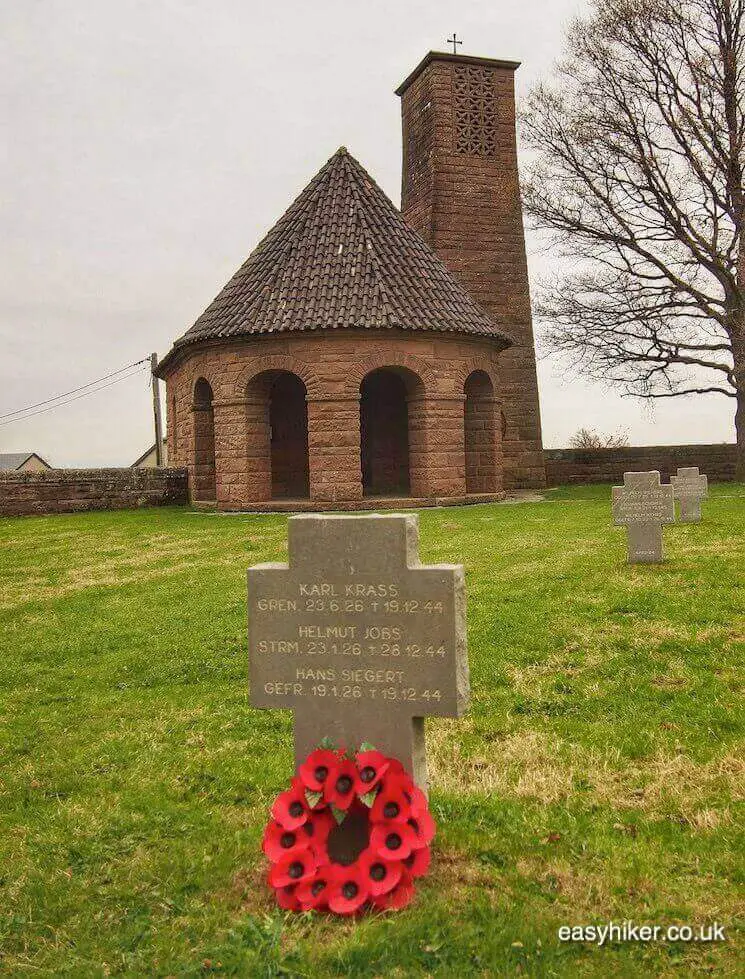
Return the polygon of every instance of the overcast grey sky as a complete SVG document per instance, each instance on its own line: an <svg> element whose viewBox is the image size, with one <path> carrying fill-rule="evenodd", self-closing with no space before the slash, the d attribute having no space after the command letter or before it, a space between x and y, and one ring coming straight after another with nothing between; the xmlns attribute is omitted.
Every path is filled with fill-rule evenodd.
<svg viewBox="0 0 745 979"><path fill-rule="evenodd" d="M328 157L344 143L398 205L400 201L401 140L399 102L392 91L429 49L442 49L454 28L463 39L462 53L521 60L519 94L548 70L560 51L564 24L583 7L582 0L477 0L454 2L439 0L273 0L0 0L3 145L1 161L3 258L0 273L0 414L58 394L156 351L162 356L189 326ZM153 441L150 394L145 373L66 407L0 428L0 451L35 450L55 465L128 465ZM542 360L539 368L545 445L562 447L581 424L609 431L627 427L632 443L731 441L733 428L729 398L663 402L653 411L575 378L563 382L559 365ZM535 283L548 262L529 237L532 279Z"/></svg>

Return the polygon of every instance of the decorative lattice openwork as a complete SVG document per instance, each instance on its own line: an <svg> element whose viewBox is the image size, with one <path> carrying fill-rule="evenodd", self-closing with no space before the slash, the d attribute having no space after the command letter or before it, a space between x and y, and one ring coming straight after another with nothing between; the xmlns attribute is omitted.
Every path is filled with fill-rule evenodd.
<svg viewBox="0 0 745 979"><path fill-rule="evenodd" d="M455 125L455 148L457 153L485 156L495 156L497 141L497 124L496 103L493 72L484 67L469 65L460 65L453 68L453 86Z"/></svg>

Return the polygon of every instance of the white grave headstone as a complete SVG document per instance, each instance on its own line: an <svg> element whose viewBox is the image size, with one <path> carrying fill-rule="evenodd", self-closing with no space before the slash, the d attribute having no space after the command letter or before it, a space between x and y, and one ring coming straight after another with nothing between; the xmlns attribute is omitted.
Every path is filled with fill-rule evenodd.
<svg viewBox="0 0 745 979"><path fill-rule="evenodd" d="M325 737L353 751L364 741L399 759L421 787L427 790L423 719L427 716L460 716L469 704L469 676L466 646L465 587L462 566L419 564L417 515L298 515L288 520L289 564L261 564L248 570L251 703L258 707L294 709L295 762L299 764Z"/></svg>
<svg viewBox="0 0 745 979"><path fill-rule="evenodd" d="M701 500L706 498L708 494L708 483L707 476L700 474L698 467L679 467L676 475L671 476L670 481L673 488L674 498L679 502L681 522L699 522L701 518Z"/></svg>
<svg viewBox="0 0 745 979"><path fill-rule="evenodd" d="M658 563L663 561L662 525L674 523L675 519L673 492L672 486L661 484L659 471L624 473L624 486L612 488L612 508L614 524L628 527L628 563Z"/></svg>

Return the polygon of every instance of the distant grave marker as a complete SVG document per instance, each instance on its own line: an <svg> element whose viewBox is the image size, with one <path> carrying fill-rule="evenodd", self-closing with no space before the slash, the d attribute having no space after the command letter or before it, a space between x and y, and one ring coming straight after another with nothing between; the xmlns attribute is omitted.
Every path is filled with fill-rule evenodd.
<svg viewBox="0 0 745 979"><path fill-rule="evenodd" d="M672 485L661 485L659 471L624 473L624 486L612 487L612 510L615 524L628 527L628 563L657 563L663 561L662 525L675 522L673 491Z"/></svg>
<svg viewBox="0 0 745 979"><path fill-rule="evenodd" d="M708 496L708 483L707 476L700 474L698 467L678 467L677 475L671 476L670 481L673 488L674 498L680 502L680 522L699 522L701 518L701 500Z"/></svg>
<svg viewBox="0 0 745 979"><path fill-rule="evenodd" d="M469 704L469 678L466 642L464 569L457 565L420 565L417 515L298 515L288 520L289 564L260 564L248 570L251 703L258 707L294 709L295 758L298 764L326 737L352 751L365 741L400 760L421 787L427 789L423 720L427 716L460 716Z"/></svg>

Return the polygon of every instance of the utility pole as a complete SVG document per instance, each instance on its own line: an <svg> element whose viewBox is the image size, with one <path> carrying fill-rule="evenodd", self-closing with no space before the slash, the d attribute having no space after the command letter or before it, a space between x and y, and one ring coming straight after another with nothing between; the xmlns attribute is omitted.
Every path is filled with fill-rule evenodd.
<svg viewBox="0 0 745 979"><path fill-rule="evenodd" d="M157 353L153 352L150 357L151 369L151 381L152 387L155 430L156 460L156 466L163 466L163 441L162 426L161 407L159 385L159 380L155 373L158 361Z"/></svg>

